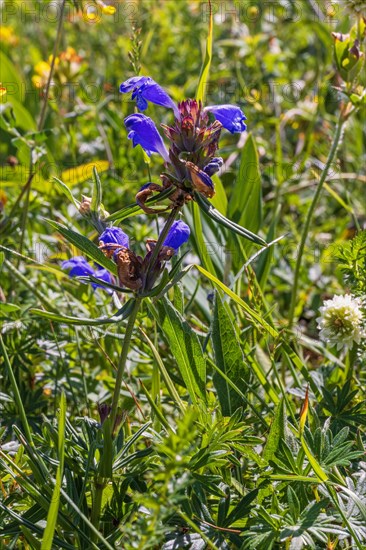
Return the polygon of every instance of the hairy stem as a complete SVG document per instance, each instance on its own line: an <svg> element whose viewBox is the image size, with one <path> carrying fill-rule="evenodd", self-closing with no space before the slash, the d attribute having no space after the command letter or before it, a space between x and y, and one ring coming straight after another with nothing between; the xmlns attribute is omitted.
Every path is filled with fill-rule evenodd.
<svg viewBox="0 0 366 550"><path fill-rule="evenodd" d="M334 138L325 166L321 174L317 188L307 214L304 226L302 232L296 262L293 285L291 297L289 317L289 327L290 329L293 325L298 289L300 272L301 268L304 250L309 231L310 226L314 212L319 200L323 186L328 175L330 168L342 139L345 120L342 112L338 121Z"/></svg>

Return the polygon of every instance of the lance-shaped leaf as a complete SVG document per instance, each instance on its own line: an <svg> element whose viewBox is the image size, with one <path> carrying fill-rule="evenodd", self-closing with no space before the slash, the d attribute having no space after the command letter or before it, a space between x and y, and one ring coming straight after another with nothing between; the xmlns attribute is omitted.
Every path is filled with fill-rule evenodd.
<svg viewBox="0 0 366 550"><path fill-rule="evenodd" d="M39 309L33 307L30 311L32 314L49 319L55 322L60 322L69 325L91 326L95 326L118 323L128 318L134 307L135 299L131 297L116 314L111 317L103 317L95 319L84 318L62 315Z"/></svg>
<svg viewBox="0 0 366 550"><path fill-rule="evenodd" d="M194 194L196 202L203 211L211 218L231 231L239 235L244 237L253 243L258 244L263 246L267 246L267 243L262 238L241 226L232 221L227 218L216 209L199 193L195 192Z"/></svg>
<svg viewBox="0 0 366 550"><path fill-rule="evenodd" d="M108 270L115 275L117 275L117 267L115 263L104 255L102 251L91 241L87 238L62 224L52 220L46 219L46 221L60 233L69 242L75 246L98 264Z"/></svg>
<svg viewBox="0 0 366 550"><path fill-rule="evenodd" d="M249 370L244 360L244 356L233 324L228 312L218 293L216 291L213 323L212 328L212 339L216 362L221 371L233 382L237 385L241 392L245 393L249 376ZM213 380L220 403L221 409L224 416L231 416L239 407L243 406L243 401L238 394L218 372L214 372Z"/></svg>
<svg viewBox="0 0 366 550"><path fill-rule="evenodd" d="M206 361L197 335L187 322L166 298L162 298L157 304L159 315L158 321L169 343L170 349L176 360L181 375L186 386L191 399L194 404L198 406L206 401L206 393L205 389L206 381Z"/></svg>
<svg viewBox="0 0 366 550"><path fill-rule="evenodd" d="M130 289L128 289L112 283L110 283L99 278L91 275L87 276L83 276L77 277L74 278L78 281L97 284L106 289L115 290L113 291L124 293L131 294L134 292Z"/></svg>
<svg viewBox="0 0 366 550"><path fill-rule="evenodd" d="M197 100L202 102L204 101L207 84L209 81L209 76L211 63L212 59L213 43L213 13L212 6L210 0L208 2L209 11L208 34L206 44L206 49L205 56L201 70L196 96Z"/></svg>
<svg viewBox="0 0 366 550"><path fill-rule="evenodd" d="M102 186L100 178L97 170L95 166L93 166L92 177L93 175L93 191L91 205L91 211L96 214L98 214L100 210L102 202Z"/></svg>

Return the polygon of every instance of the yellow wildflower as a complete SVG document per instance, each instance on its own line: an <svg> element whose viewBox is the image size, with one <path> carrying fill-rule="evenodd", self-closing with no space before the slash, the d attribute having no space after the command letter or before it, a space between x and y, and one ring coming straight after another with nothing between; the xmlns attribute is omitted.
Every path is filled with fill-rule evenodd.
<svg viewBox="0 0 366 550"><path fill-rule="evenodd" d="M103 1L100 0L96 2L101 8L103 14L108 15L114 15L116 11L116 9L114 6L105 4Z"/></svg>
<svg viewBox="0 0 366 550"><path fill-rule="evenodd" d="M0 41L5 44L10 45L14 45L18 44L19 40L17 36L14 34L14 30L13 27L9 26L5 26L1 25L0 28Z"/></svg>

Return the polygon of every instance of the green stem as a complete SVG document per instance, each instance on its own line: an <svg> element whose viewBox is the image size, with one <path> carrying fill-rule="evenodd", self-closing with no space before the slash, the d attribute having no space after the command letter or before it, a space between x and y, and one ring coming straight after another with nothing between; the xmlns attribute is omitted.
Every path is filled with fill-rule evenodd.
<svg viewBox="0 0 366 550"><path fill-rule="evenodd" d="M172 211L167 219L163 229L159 236L158 240L152 252L146 271L144 283L143 287L144 291L147 287L149 282L149 275L153 269L156 261L158 257L159 253L166 238L172 225L176 219L178 214L180 210L180 207L176 207L172 209Z"/></svg>
<svg viewBox="0 0 366 550"><path fill-rule="evenodd" d="M118 405L122 383L123 376L127 359L129 349L134 327L137 316L142 299L143 298L137 297L135 303L134 307L128 319L124 340L118 366L113 397L111 413L111 421L112 439L114 436L114 427L118 410Z"/></svg>
<svg viewBox="0 0 366 550"><path fill-rule="evenodd" d="M92 510L91 515L91 522L94 527L99 530L100 519L102 502L103 493L106 485L98 479L97 479L95 483L95 488L93 496ZM95 542L96 538L94 535L93 542Z"/></svg>
<svg viewBox="0 0 366 550"><path fill-rule="evenodd" d="M19 416L20 416L25 434L29 444L33 446L33 441L30 428L25 411L23 405L18 386L10 363L4 343L0 333L0 347L1 351L8 373L11 385L13 390L14 398L18 411Z"/></svg>
<svg viewBox="0 0 366 550"><path fill-rule="evenodd" d="M337 124L335 135L328 157L311 204L308 211L303 229L299 248L296 261L294 279L291 298L289 317L289 329L293 326L296 303L297 297L299 278L304 250L310 227L314 211L318 203L322 189L342 138L345 119L342 112Z"/></svg>

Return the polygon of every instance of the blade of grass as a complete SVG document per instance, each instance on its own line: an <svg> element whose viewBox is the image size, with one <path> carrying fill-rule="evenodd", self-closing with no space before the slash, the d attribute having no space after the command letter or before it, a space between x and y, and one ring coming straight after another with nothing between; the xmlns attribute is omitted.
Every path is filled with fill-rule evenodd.
<svg viewBox="0 0 366 550"><path fill-rule="evenodd" d="M243 300L223 283L205 269L198 265L194 265L198 270L215 284L219 288L225 292L231 299L243 308L252 320L255 325L259 325L274 338L277 338L279 335L275 328L272 327L257 313Z"/></svg>
<svg viewBox="0 0 366 550"><path fill-rule="evenodd" d="M183 413L187 410L185 405L181 399L165 367L160 355L157 350L153 343L142 329L140 326L139 329L142 334L150 347L156 362L158 366L169 393L172 398L178 406Z"/></svg>
<svg viewBox="0 0 366 550"><path fill-rule="evenodd" d="M52 550L54 536L60 503L60 493L63 475L64 461L65 431L66 407L66 401L65 394L63 393L60 400L59 426L58 433L58 455L59 463L56 475L56 481L47 518L47 524L44 532L41 546L41 550Z"/></svg>
<svg viewBox="0 0 366 550"><path fill-rule="evenodd" d="M206 44L206 50L205 57L200 74L198 86L196 95L197 101L201 101L203 103L207 86L210 69L212 59L213 41L213 12L211 2L211 0L208 0L209 13L208 30L208 34Z"/></svg>
<svg viewBox="0 0 366 550"><path fill-rule="evenodd" d="M11 365L9 359L1 334L0 335L0 347L2 356L7 370L11 385L14 396L14 399L23 427L25 433L29 444L33 447L34 445L30 428L23 404L20 394L17 382Z"/></svg>
<svg viewBox="0 0 366 550"><path fill-rule="evenodd" d="M166 419L163 414L162 411L157 405L154 400L150 395L149 392L140 379L140 384L143 391L152 409L152 410L165 428L168 432L174 431L172 427Z"/></svg>
<svg viewBox="0 0 366 550"><path fill-rule="evenodd" d="M89 528L108 550L115 550L97 529L96 529L85 515L62 488L60 490L63 497L71 507L72 507L82 520L86 523ZM90 544L92 544L92 547L97 549L100 548L90 541Z"/></svg>

